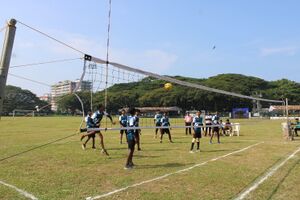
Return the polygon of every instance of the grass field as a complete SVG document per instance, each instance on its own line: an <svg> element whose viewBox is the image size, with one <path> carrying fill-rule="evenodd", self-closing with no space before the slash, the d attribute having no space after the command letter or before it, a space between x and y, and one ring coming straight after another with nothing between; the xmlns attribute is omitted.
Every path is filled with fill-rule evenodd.
<svg viewBox="0 0 300 200"><path fill-rule="evenodd" d="M127 152L126 144L119 145L119 132L105 132L105 144L111 156L107 157L100 153L99 144L96 151L91 149L90 142L86 151L81 150L78 134L65 139L4 160L4 158L17 154L55 140L74 134L81 119L74 117L58 117L22 118L3 118L0 122L0 181L10 184L33 195L39 199L55 200L60 199L75 200L105 194L109 192L158 177L162 178L147 183L128 188L102 199L158 199L164 200L195 199L233 199L249 187L274 166L284 160L300 146L300 138L292 142L282 140L280 121L260 120L240 120L241 126L241 136L227 137L221 137L221 144L209 144L208 138L202 138L201 143L201 152L190 155L189 151L191 136L185 136L183 129L172 129L174 143L169 143L166 137L161 145L158 139L153 139L153 130L142 130L142 151L135 153L134 160L136 167L129 171L123 169ZM293 158L289 160L271 176L248 195L245 199L300 199L300 153L297 153ZM12 188L0 184L0 199L28 199ZM183 169L188 170L163 177L163 175L176 172ZM203 163L195 168L186 169L199 163ZM249 148L239 152L235 152L247 147Z"/></svg>

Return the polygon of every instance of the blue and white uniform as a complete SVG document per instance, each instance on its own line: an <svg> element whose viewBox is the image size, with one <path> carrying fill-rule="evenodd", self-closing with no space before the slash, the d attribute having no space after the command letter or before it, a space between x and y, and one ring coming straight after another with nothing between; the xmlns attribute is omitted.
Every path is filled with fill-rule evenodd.
<svg viewBox="0 0 300 200"><path fill-rule="evenodd" d="M87 115L85 118L86 126L86 128L94 128L95 126L94 122L91 116Z"/></svg>
<svg viewBox="0 0 300 200"><path fill-rule="evenodd" d="M127 116L125 115L121 115L120 117L119 115L119 120L120 124L122 127L126 127L127 125Z"/></svg>
<svg viewBox="0 0 300 200"><path fill-rule="evenodd" d="M86 128L95 128L96 126L94 122L94 121L91 116L87 115L85 118L86 126ZM94 139L95 135L96 134L92 134L87 137L93 137ZM88 131L88 133L91 132L93 131Z"/></svg>
<svg viewBox="0 0 300 200"><path fill-rule="evenodd" d="M127 121L127 127L136 127L136 117L134 116L128 116ZM128 141L130 140L134 140L134 134L135 130L133 129L128 129L127 132L127 137Z"/></svg>
<svg viewBox="0 0 300 200"><path fill-rule="evenodd" d="M96 127L100 127L101 120L103 119L103 116L109 116L109 114L104 111L101 111L101 113L98 109L92 116L92 118Z"/></svg>
<svg viewBox="0 0 300 200"><path fill-rule="evenodd" d="M214 125L213 130L215 132L219 132L219 128L221 127L220 122L220 117L217 115L213 115L212 120L212 125Z"/></svg>
<svg viewBox="0 0 300 200"><path fill-rule="evenodd" d="M170 126L169 118L167 116L163 116L161 119L161 126L164 127ZM170 132L169 128L162 128L161 130L161 134L168 133L166 134L170 134Z"/></svg>
<svg viewBox="0 0 300 200"><path fill-rule="evenodd" d="M156 114L154 117L155 122L156 126L161 126L161 120L163 116L163 115L159 113L160 114Z"/></svg>
<svg viewBox="0 0 300 200"><path fill-rule="evenodd" d="M201 131L202 127L199 126L203 126L203 117L201 116L197 117L199 116L195 116L193 119L193 124L195 133L194 137L197 138L201 138Z"/></svg>

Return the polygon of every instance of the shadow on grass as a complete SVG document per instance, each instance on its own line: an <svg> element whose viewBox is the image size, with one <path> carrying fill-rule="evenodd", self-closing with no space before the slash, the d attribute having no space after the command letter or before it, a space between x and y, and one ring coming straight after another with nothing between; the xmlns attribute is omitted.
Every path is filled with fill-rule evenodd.
<svg viewBox="0 0 300 200"><path fill-rule="evenodd" d="M273 198L273 197L277 192L279 188L286 179L290 174L296 167L300 162L300 160L299 160L293 164L286 174L279 182L276 187L275 187L270 195L267 199L269 200Z"/></svg>
<svg viewBox="0 0 300 200"><path fill-rule="evenodd" d="M167 163L165 164L149 165L138 165L137 168L147 169L150 168L163 168L161 167L168 168L181 167L193 164L195 163L188 163L184 164L180 163Z"/></svg>
<svg viewBox="0 0 300 200"><path fill-rule="evenodd" d="M234 150L231 149L216 149L212 150L201 150L200 154L201 152L205 152L209 153L212 152L210 153L217 152L226 152L230 151L230 152Z"/></svg>

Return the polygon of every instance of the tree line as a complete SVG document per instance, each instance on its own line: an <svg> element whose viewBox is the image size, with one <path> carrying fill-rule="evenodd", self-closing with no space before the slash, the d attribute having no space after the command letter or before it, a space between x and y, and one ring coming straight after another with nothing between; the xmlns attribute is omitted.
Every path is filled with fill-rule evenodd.
<svg viewBox="0 0 300 200"><path fill-rule="evenodd" d="M201 90L173 84L173 89L166 91L163 86L167 82L147 77L138 82L116 84L108 88L108 94L107 111L113 113L117 113L120 108L125 107L130 107L177 106L185 110L203 109L211 111L230 112L232 108L247 107L251 109L254 102L251 100L234 97ZM274 81L268 81L255 77L236 74L221 74L205 79L201 79L178 76L172 77L180 80L203 85L210 87L246 95L255 96L260 96L264 98L280 100L288 97L290 104L299 104L300 100L300 84L296 82L285 79ZM75 113L77 110L81 110L81 106L77 99L72 95L66 95L62 100L58 102L58 111ZM8 112L13 108L20 106L28 108L35 104L36 105L44 104L33 97L34 101L22 101L21 104L14 104L11 100L10 94L11 90L6 90L7 98L4 102L5 107ZM90 109L91 97L90 92L79 92L78 94L84 102L85 111ZM104 91L100 91L93 94L93 105L104 104ZM269 107L271 103L262 103L263 107ZM11 89L12 86L6 86Z"/></svg>

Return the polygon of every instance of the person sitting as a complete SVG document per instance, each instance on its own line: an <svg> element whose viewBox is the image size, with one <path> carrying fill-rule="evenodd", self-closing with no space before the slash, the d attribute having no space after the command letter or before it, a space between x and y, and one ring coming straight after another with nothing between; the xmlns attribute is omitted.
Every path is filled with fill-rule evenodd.
<svg viewBox="0 0 300 200"><path fill-rule="evenodd" d="M230 119L227 119L224 126L223 130L223 134L226 135L226 131L229 130L231 135L232 133L232 125L230 121L228 120Z"/></svg>
<svg viewBox="0 0 300 200"><path fill-rule="evenodd" d="M299 136L297 132L298 131L300 130L300 122L298 118L294 119L296 120L295 123L291 124L296 126L294 127L295 135L295 136Z"/></svg>

